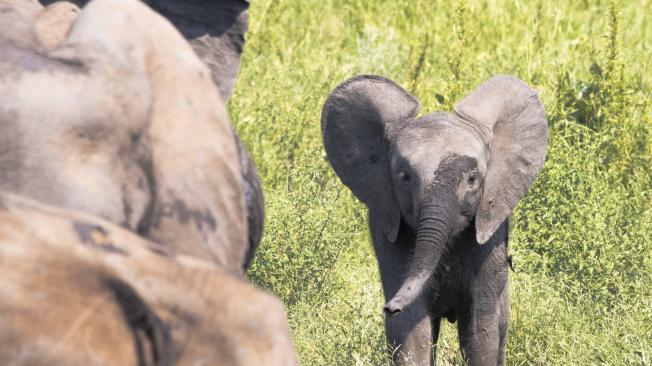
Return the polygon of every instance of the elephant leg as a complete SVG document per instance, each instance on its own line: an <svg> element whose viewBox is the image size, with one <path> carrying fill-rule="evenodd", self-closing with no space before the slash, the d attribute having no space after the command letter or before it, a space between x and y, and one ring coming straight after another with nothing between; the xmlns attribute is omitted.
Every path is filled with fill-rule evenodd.
<svg viewBox="0 0 652 366"><path fill-rule="evenodd" d="M393 316L389 315L385 315L385 326L389 352L391 352L394 362L397 366L430 366L434 365L434 358L432 353L431 340L431 325L429 317L426 311L426 307L422 300L418 300L415 304L398 315Z"/></svg>
<svg viewBox="0 0 652 366"><path fill-rule="evenodd" d="M462 354L469 366L504 365L504 351L509 311L508 292L506 285L501 294L489 305L486 297L474 297L458 319L458 333Z"/></svg>
<svg viewBox="0 0 652 366"><path fill-rule="evenodd" d="M426 302L423 298L419 298L414 303L403 310L399 315L385 315L385 326L388 345L388 350L397 366L423 366L434 365L434 360L432 352L432 329L430 316L428 315ZM385 299L387 301L393 297L399 289L408 271L411 254L409 236L402 232L395 243L388 242L381 230L374 230L373 219L370 217L370 225L372 229L372 236L380 271Z"/></svg>

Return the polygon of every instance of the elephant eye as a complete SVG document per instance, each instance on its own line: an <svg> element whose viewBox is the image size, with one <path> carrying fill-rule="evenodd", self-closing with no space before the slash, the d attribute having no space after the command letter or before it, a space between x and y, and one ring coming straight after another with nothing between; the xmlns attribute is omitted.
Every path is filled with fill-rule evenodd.
<svg viewBox="0 0 652 366"><path fill-rule="evenodd" d="M476 175L474 174L472 174L467 180L468 185L473 186L475 184L476 180Z"/></svg>
<svg viewBox="0 0 652 366"><path fill-rule="evenodd" d="M409 182L410 180L410 175L404 172L400 172L398 175L399 179L403 181L404 182Z"/></svg>

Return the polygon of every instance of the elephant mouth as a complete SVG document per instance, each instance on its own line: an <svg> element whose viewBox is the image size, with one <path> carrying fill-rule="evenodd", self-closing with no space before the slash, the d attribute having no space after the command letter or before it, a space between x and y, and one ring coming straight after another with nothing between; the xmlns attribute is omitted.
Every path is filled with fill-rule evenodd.
<svg viewBox="0 0 652 366"><path fill-rule="evenodd" d="M469 227L472 222L474 222L474 217L469 217L465 215L459 215L456 219L453 225L453 228L450 235L450 240L453 240L459 236L465 229Z"/></svg>

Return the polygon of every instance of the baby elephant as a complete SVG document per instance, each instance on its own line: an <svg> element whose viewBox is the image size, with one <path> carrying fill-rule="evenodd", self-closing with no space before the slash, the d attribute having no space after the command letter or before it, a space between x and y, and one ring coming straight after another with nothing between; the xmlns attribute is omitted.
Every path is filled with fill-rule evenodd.
<svg viewBox="0 0 652 366"><path fill-rule="evenodd" d="M458 102L453 113L436 112L417 118L419 102L394 82L380 76L365 75L355 77L339 85L327 99L323 108L321 124L324 144L330 162L342 182L368 207L369 224L384 289L387 339L395 361L399 365L434 365L431 342L437 342L441 317L458 323L458 333L463 356L470 365L503 365L509 308L507 240L509 214L536 179L544 163L547 145L547 124L544 108L536 92L517 78L509 76L494 76Z"/></svg>

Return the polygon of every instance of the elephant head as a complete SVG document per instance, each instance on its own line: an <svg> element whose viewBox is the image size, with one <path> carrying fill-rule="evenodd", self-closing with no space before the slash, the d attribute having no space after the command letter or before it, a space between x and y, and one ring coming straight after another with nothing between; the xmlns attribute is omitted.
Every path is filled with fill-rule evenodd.
<svg viewBox="0 0 652 366"><path fill-rule="evenodd" d="M330 162L339 178L383 225L382 229L388 242L395 242L402 221L416 232L414 253L407 276L399 290L384 308L390 314L398 313L418 297L438 264L447 244L459 233L473 224L478 245L487 243L537 177L545 160L547 144L547 124L544 108L536 92L520 80L510 76L494 76L457 103L453 113L437 112L418 118L419 102L394 82L383 77L363 75L355 77L339 85L325 101L321 120L324 145Z"/></svg>
<svg viewBox="0 0 652 366"><path fill-rule="evenodd" d="M232 94L241 61L241 55L244 49L245 35L248 28L248 2L243 0L210 1L198 0L148 0L144 2L169 20L189 42L195 52L210 70L212 79L225 103ZM246 201L247 221L249 242L243 265L245 270L249 267L256 249L261 241L264 224L264 200L260 180L252 158L235 132L233 131L234 138L238 147L239 158L243 175L242 182ZM36 0L28 0L20 4L36 14L35 25L38 37L45 46L53 48L63 41L80 8L87 4L89 0L71 0L72 2L56 0L39 0L46 8L41 10Z"/></svg>
<svg viewBox="0 0 652 366"><path fill-rule="evenodd" d="M101 216L182 253L211 259L228 270L242 274L251 250L247 244L247 204L245 194L243 155L234 136L223 101L208 69L185 40L167 20L137 0L96 0L89 2L64 34L66 39L54 41L54 48L45 47L40 41L31 11L15 11L10 1L0 1L0 71L0 93L3 97L0 102L0 188L34 198L42 202L86 211Z"/></svg>

